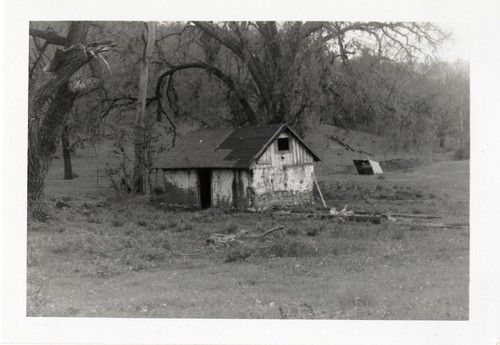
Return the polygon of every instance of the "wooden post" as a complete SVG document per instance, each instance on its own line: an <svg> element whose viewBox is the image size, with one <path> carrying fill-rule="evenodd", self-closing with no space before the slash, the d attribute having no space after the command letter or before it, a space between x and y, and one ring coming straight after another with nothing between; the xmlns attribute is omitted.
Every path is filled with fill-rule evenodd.
<svg viewBox="0 0 500 345"><path fill-rule="evenodd" d="M99 169L97 165L96 170L96 187L99 187Z"/></svg>
<svg viewBox="0 0 500 345"><path fill-rule="evenodd" d="M316 178L314 172L312 172L312 176L318 191L322 201L324 207L327 208L327 205L326 204L323 196L318 183Z"/></svg>

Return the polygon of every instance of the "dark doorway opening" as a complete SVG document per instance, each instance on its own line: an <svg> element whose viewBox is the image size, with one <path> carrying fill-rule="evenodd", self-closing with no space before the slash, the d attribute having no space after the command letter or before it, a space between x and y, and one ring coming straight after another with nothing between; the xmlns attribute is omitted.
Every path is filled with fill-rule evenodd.
<svg viewBox="0 0 500 345"><path fill-rule="evenodd" d="M204 209L211 207L211 171L208 169L202 169L198 171L199 177L199 185L200 205L203 210Z"/></svg>

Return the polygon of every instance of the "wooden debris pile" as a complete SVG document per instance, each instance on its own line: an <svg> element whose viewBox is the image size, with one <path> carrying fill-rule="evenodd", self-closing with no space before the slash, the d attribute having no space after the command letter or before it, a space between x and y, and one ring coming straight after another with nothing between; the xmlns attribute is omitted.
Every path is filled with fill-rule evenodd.
<svg viewBox="0 0 500 345"><path fill-rule="evenodd" d="M468 226L468 224L456 223L451 224L435 223L432 221L441 217L436 215L416 214L403 214L391 213L385 214L379 213L355 212L351 210L347 210L347 205L341 210L337 210L336 208L332 208L327 212L304 213L288 211L278 211L273 213L272 216L285 217L308 218L331 219L337 219L342 222L350 221L369 222L376 224L380 224L386 220L403 225L414 226L420 226L434 228L463 228Z"/></svg>

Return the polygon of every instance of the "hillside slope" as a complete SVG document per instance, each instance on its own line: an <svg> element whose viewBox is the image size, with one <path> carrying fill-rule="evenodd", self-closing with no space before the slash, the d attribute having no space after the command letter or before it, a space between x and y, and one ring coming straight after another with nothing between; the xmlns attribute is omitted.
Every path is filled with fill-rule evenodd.
<svg viewBox="0 0 500 345"><path fill-rule="evenodd" d="M334 173L355 173L355 169L352 160L369 158L373 160L380 161L402 158L415 158L418 156L405 153L395 154L386 149L383 138L375 135L358 131L341 129L337 127L329 125L323 125L308 131L305 136L305 140L316 152L322 160L317 166L316 170L318 175L328 175ZM331 138L332 136L356 150L361 152L350 151L339 143Z"/></svg>

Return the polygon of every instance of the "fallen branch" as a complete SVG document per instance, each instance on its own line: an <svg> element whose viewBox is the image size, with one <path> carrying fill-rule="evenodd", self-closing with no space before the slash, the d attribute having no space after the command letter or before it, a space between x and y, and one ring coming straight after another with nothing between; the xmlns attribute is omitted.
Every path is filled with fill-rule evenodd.
<svg viewBox="0 0 500 345"><path fill-rule="evenodd" d="M284 226L278 226L271 229L264 232L264 233L252 236L250 237L253 238L261 238L267 236L269 234L278 230L284 229Z"/></svg>
<svg viewBox="0 0 500 345"><path fill-rule="evenodd" d="M433 219L442 218L439 216L435 215L417 214L402 214L390 213L392 214L387 214L392 217L411 218L418 218Z"/></svg>
<svg viewBox="0 0 500 345"><path fill-rule="evenodd" d="M316 213L283 213L275 212L274 215L283 216L291 216L307 218L338 218L347 220L364 221L368 221L374 223L381 223L382 219L388 219L387 215L380 215L358 214L338 214Z"/></svg>

